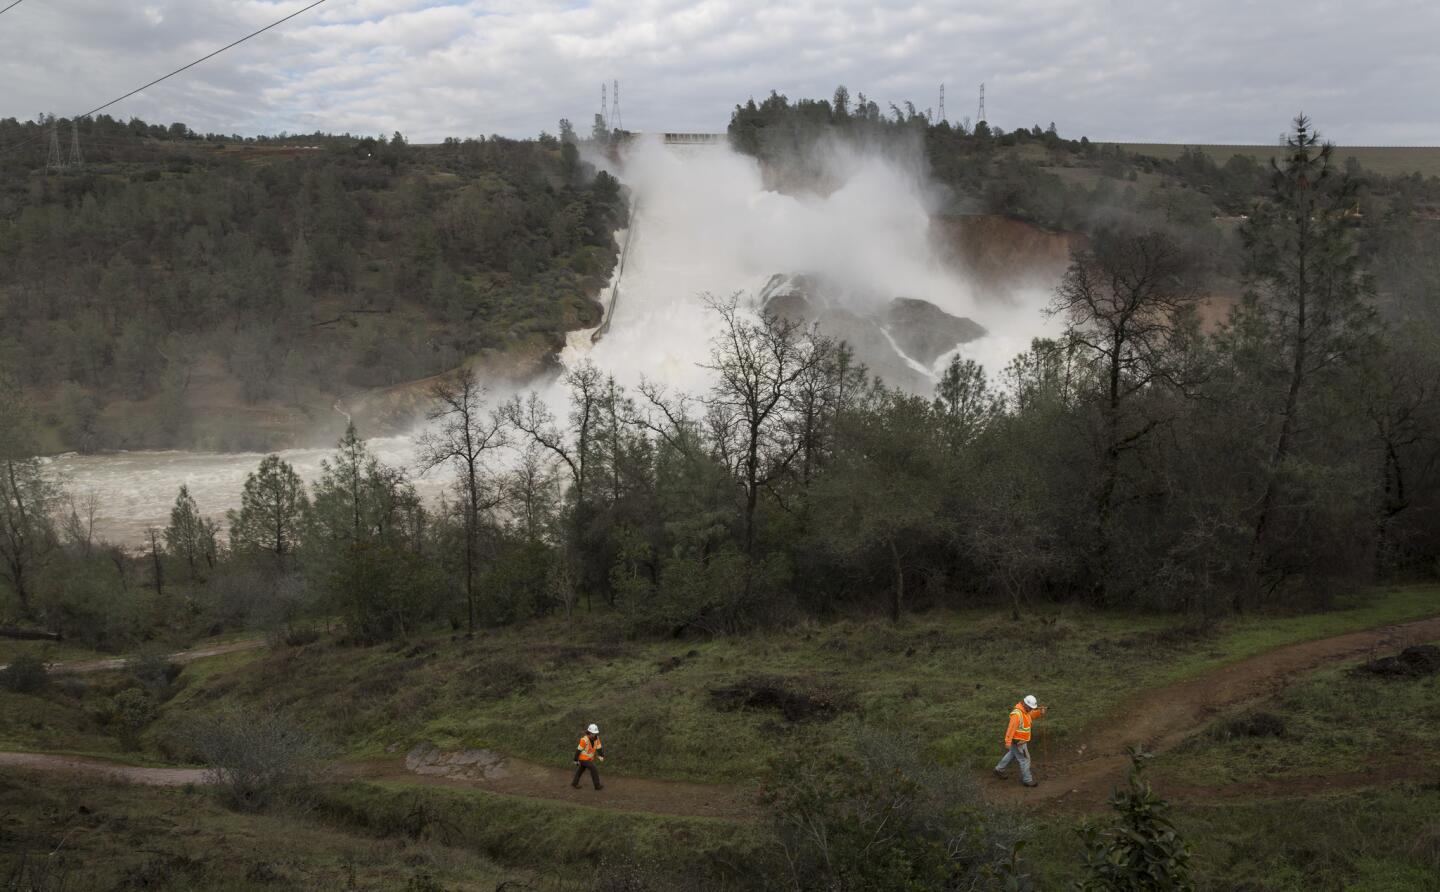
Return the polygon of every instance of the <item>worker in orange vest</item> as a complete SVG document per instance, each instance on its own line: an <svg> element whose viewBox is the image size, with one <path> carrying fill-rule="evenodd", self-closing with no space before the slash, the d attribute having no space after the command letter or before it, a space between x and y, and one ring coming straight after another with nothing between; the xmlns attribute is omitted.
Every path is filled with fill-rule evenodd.
<svg viewBox="0 0 1440 892"><path fill-rule="evenodd" d="M1022 783L1029 788L1037 785L1031 771L1031 761L1028 751L1028 743L1031 738L1033 720L1045 714L1046 709L1039 706L1037 698L1033 695L1027 695L1012 709L1004 739L1005 753L994 769L994 774L1004 780L1007 776L1005 770L1012 761L1019 763Z"/></svg>
<svg viewBox="0 0 1440 892"><path fill-rule="evenodd" d="M603 746L600 739L598 726L592 723L579 739L574 759L575 771L571 786L578 789L584 773L588 770L591 776L594 789L598 791L603 789L596 762L604 762Z"/></svg>

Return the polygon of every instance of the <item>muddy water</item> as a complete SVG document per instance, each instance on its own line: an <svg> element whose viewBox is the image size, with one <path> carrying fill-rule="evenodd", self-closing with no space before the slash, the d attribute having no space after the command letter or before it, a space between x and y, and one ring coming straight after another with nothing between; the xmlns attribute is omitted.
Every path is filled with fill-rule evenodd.
<svg viewBox="0 0 1440 892"><path fill-rule="evenodd" d="M246 475L254 471L264 456L260 453L216 453L173 451L157 451L88 455L68 454L46 459L47 470L63 484L68 494L78 499L94 493L98 501L95 532L99 538L129 547L138 547L145 541L147 527L165 527L179 487L187 485L201 512L224 525L224 511L238 506ZM452 477L441 468L421 476L416 461L416 443L410 436L370 439L369 448L386 464L410 469L417 488L430 502L438 498ZM278 452L309 484L321 475L321 462L333 452L325 449L295 449Z"/></svg>

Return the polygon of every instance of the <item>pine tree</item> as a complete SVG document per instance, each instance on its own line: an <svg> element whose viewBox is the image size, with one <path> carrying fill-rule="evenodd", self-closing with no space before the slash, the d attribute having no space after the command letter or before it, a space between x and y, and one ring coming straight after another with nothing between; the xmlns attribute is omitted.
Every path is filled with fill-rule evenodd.
<svg viewBox="0 0 1440 892"><path fill-rule="evenodd" d="M296 551L300 543L300 533L309 505L303 483L294 468L274 454L264 457L256 473L248 475L242 491L240 511L229 511L231 549L238 553L272 553L277 564L282 570L287 557Z"/></svg>
<svg viewBox="0 0 1440 892"><path fill-rule="evenodd" d="M1190 876L1190 852L1188 844L1180 837L1168 815L1168 801L1154 792L1144 774L1144 763L1151 755L1133 747L1129 752L1132 764L1127 787L1115 791L1109 800L1118 817L1112 826L1103 830L1088 823L1079 830L1085 849L1084 863L1085 877L1075 884L1079 892L1184 892L1195 889Z"/></svg>

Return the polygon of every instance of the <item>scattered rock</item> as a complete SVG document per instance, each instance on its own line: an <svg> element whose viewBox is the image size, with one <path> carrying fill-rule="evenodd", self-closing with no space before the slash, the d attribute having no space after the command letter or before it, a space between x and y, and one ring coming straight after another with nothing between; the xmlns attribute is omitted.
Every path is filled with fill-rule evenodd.
<svg viewBox="0 0 1440 892"><path fill-rule="evenodd" d="M492 779L504 777L509 773L507 761L503 755L487 749L467 749L454 752L443 752L431 742L422 742L411 749L405 759L406 769L421 775L473 779Z"/></svg>
<svg viewBox="0 0 1440 892"><path fill-rule="evenodd" d="M1440 673L1440 647L1432 645L1416 645L1404 649L1397 655L1382 657L1357 666L1352 672L1356 675L1371 675L1387 678L1422 678Z"/></svg>

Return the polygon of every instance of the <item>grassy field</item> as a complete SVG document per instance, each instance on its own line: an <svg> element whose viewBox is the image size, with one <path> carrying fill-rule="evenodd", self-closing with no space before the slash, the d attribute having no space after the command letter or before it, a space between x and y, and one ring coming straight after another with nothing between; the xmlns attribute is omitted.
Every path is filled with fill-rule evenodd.
<svg viewBox="0 0 1440 892"><path fill-rule="evenodd" d="M1440 147L1385 147L1339 146L1336 150L1336 159L1342 162L1347 158L1355 157L1365 169L1388 176L1406 175L1417 172L1426 177L1440 176ZM1221 165L1235 154L1252 156L1263 162L1279 156L1283 149L1277 145L1240 145L1132 143L1119 143L1120 148L1128 152L1169 160L1177 159L1186 148L1202 150Z"/></svg>
<svg viewBox="0 0 1440 892"><path fill-rule="evenodd" d="M1391 590L1329 613L1290 617L1245 616L1212 629L1169 619L1072 610L1015 622L990 612L940 612L895 625L879 620L848 620L715 641L626 642L607 616L571 624L558 620L490 633L472 640L447 635L382 647L356 648L328 641L263 654L241 654L193 664L182 678L187 683L148 736L152 746L170 756L186 756L174 733L191 713L242 703L286 711L330 739L349 758L380 758L427 740L443 748L486 747L544 764L567 762L572 737L590 721L601 723L615 774L718 782L751 780L762 775L771 756L793 748L839 746L863 724L902 729L933 758L981 771L997 751L1008 709L1030 690L1055 707L1047 721L1050 744L1062 748L1087 724L1119 708L1133 690L1196 676L1233 660L1285 644L1440 612L1440 589L1423 587ZM764 705L766 690L788 700L775 709ZM732 709L758 691L760 706Z"/></svg>
<svg viewBox="0 0 1440 892"><path fill-rule="evenodd" d="M1427 678L1389 678L1352 674L1354 663L1322 669L1277 693L1271 701L1221 714L1208 728L1165 757L1161 777L1189 784L1216 785L1370 772L1404 775L1408 769L1425 769L1435 757L1436 742L1440 740L1440 675Z"/></svg>

